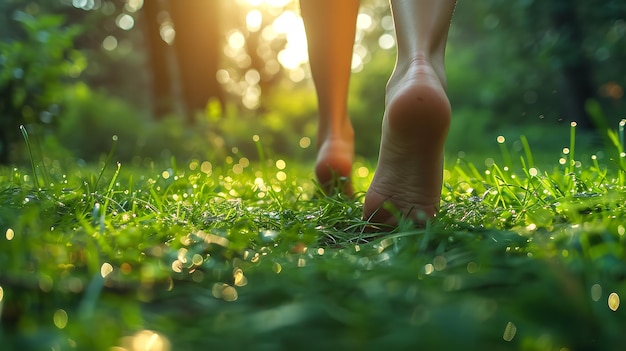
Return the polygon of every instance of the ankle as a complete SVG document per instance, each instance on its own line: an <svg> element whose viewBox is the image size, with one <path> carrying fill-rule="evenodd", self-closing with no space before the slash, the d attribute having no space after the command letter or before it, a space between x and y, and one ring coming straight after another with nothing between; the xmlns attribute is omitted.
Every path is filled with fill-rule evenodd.
<svg viewBox="0 0 626 351"><path fill-rule="evenodd" d="M444 61L442 55L429 55L421 53L423 54L416 54L399 58L394 69L390 82L394 79L399 80L403 79L406 75L420 75L429 76L432 78L437 78L439 83L445 91L447 89L447 85L445 73Z"/></svg>
<svg viewBox="0 0 626 351"><path fill-rule="evenodd" d="M325 122L321 121L318 126L318 148L325 142L329 141L334 140L342 141L352 143L354 138L354 131L351 122L347 116L342 118L330 119Z"/></svg>

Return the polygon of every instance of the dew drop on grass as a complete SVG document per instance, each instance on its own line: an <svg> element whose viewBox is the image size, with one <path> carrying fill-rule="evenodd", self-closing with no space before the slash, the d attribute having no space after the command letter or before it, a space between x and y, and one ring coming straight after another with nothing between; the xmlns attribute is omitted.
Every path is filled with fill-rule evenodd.
<svg viewBox="0 0 626 351"><path fill-rule="evenodd" d="M259 236L260 238L263 242L267 243L275 241L279 233L273 230L263 230L259 232Z"/></svg>
<svg viewBox="0 0 626 351"><path fill-rule="evenodd" d="M508 322L505 328L503 335L503 339L508 342L512 341L517 331L517 327L512 322Z"/></svg>
<svg viewBox="0 0 626 351"><path fill-rule="evenodd" d="M259 253L255 253L251 259L250 261L253 263L257 263L259 261L260 257Z"/></svg>

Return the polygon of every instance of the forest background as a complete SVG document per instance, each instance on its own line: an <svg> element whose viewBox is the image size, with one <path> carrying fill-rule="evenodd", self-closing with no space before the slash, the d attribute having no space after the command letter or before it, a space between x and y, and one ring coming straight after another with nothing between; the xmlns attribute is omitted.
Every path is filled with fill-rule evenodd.
<svg viewBox="0 0 626 351"><path fill-rule="evenodd" d="M213 159L239 153L253 159L258 153L253 139L259 138L266 149L289 158L314 159L316 102L306 56L306 41L296 0L198 0L176 1L152 0L62 0L53 2L1 0L0 11L0 163L27 163L27 150L18 126L23 125L40 140L48 156L60 162L95 162L111 150L116 138L116 159L140 165L174 156L183 159ZM515 138L524 133L535 151L566 143L570 121L577 122L581 136L578 140L600 145L607 129L626 116L623 88L626 84L626 5L623 1L522 0L460 1L453 20L447 54L448 90L455 114L446 152L451 155L480 155L494 144L497 136ZM376 157L386 81L394 65L395 49L392 20L386 0L363 0L357 23L349 111L355 127L357 155L369 159ZM512 147L522 149L519 141Z"/></svg>

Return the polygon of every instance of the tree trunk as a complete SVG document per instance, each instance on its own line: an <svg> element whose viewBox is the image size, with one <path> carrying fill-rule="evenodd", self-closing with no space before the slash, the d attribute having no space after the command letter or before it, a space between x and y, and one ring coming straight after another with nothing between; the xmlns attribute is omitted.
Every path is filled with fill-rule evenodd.
<svg viewBox="0 0 626 351"><path fill-rule="evenodd" d="M167 58L170 53L170 46L161 38L161 24L159 21L159 13L164 10L161 5L161 1L155 0L145 1L143 6L144 24L149 59L149 63L152 79L152 104L153 114L155 118L160 119L174 111L174 105L173 100L174 96L173 89L173 81L170 67L169 67Z"/></svg>
<svg viewBox="0 0 626 351"><path fill-rule="evenodd" d="M595 97L591 65L582 48L584 36L581 24L577 16L576 7L576 2L571 0L551 0L548 5L549 17L555 30L559 35L559 40L553 50L561 77L561 108L564 119L576 122L579 128L586 129L593 129L593 125L585 107L587 101Z"/></svg>

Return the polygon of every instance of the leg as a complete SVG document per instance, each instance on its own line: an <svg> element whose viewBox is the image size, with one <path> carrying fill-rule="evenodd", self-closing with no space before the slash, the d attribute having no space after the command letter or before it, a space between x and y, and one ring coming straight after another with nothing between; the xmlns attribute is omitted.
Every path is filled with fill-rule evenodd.
<svg viewBox="0 0 626 351"><path fill-rule="evenodd" d="M339 177L349 180L340 191L351 194L352 188L349 182L354 154L354 132L347 113L347 101L351 64L359 2L358 0L300 0L301 11L307 34L310 65L318 99L318 111L319 115L317 148L318 152L315 170L316 176L320 184L326 192L333 190L333 180Z"/></svg>
<svg viewBox="0 0 626 351"><path fill-rule="evenodd" d="M421 224L436 214L440 200L442 183L443 151L451 116L450 106L445 90L444 57L448 31L456 0L390 0L396 31L398 54L394 71L387 85L385 113L383 117L381 145L376 173L365 198L364 209L364 218L373 222L396 225L398 220L384 205L389 205L405 217Z"/></svg>

